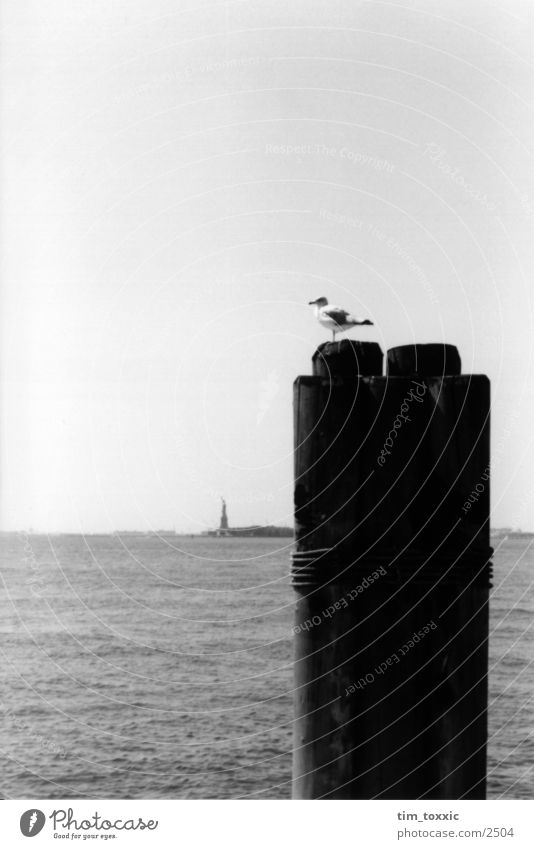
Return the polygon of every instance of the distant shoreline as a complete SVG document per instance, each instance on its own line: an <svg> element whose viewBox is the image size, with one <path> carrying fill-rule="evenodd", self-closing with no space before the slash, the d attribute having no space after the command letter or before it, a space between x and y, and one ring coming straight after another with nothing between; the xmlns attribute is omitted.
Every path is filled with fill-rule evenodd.
<svg viewBox="0 0 534 849"><path fill-rule="evenodd" d="M294 536L293 529L273 527L273 533L269 527L258 529L254 528L231 528L228 533L220 533L216 530L210 530L199 532L177 532L168 530L154 531L117 531L71 532L22 530L0 531L0 537L51 537L55 538L78 537L100 537L149 539L156 538L220 539L245 538L289 538ZM534 538L534 531L511 531L496 529L490 532L490 540L502 539L517 540Z"/></svg>
<svg viewBox="0 0 534 849"><path fill-rule="evenodd" d="M23 537L100 537L104 536L117 538L128 537L145 539L150 538L172 537L181 538L196 538L200 539L228 537L245 538L293 537L293 528L275 528L276 533L269 533L269 527L265 533L256 533L251 529L245 528L243 529L233 529L227 534L219 534L215 531L187 532L177 532L169 530L155 531L113 531L73 532L21 530L0 531L0 537L10 537L14 536Z"/></svg>

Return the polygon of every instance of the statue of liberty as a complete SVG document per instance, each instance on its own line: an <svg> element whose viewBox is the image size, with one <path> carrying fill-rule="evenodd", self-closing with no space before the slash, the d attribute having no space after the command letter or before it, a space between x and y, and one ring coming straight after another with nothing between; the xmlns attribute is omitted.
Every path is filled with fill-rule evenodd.
<svg viewBox="0 0 534 849"><path fill-rule="evenodd" d="M228 525L228 521L225 498L221 498L222 504L222 509L220 522L220 526L219 530L223 531L227 531L229 526Z"/></svg>

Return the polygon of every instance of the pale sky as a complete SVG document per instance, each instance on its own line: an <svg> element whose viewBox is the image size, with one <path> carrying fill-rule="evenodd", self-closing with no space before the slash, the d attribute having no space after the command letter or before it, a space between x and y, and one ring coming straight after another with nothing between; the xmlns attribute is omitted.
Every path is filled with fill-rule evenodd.
<svg viewBox="0 0 534 849"><path fill-rule="evenodd" d="M0 46L0 138L2 143L1 528L83 532L160 528L198 532L218 522L221 494L227 498L230 522L292 524L292 383L296 375L310 372L312 351L328 335L316 324L307 301L321 295L375 321L359 338L378 340L382 349L411 342L443 341L459 346L465 372L488 373L493 383L493 524L534 529L534 486L532 482L534 183L533 154L534 6L526 0L405 0L401 3L328 1L202 3L171 0L2 0Z"/></svg>

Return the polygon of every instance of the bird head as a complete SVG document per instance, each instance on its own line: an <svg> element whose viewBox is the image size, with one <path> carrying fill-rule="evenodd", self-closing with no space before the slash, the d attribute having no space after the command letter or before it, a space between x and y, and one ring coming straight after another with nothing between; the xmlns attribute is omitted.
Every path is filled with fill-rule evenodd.
<svg viewBox="0 0 534 849"><path fill-rule="evenodd" d="M328 301L326 297L320 297L315 300L309 302L309 305L317 305L318 307L322 307L328 305Z"/></svg>
<svg viewBox="0 0 534 849"><path fill-rule="evenodd" d="M360 323L363 325L373 325L374 323L370 320L367 319L363 321Z"/></svg>

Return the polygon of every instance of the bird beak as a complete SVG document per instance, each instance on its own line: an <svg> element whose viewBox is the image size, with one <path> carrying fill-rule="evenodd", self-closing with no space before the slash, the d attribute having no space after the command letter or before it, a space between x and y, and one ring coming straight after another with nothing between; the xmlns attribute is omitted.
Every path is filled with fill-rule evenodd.
<svg viewBox="0 0 534 849"><path fill-rule="evenodd" d="M308 305L312 305L316 304L317 301L315 300L308 302Z"/></svg>

